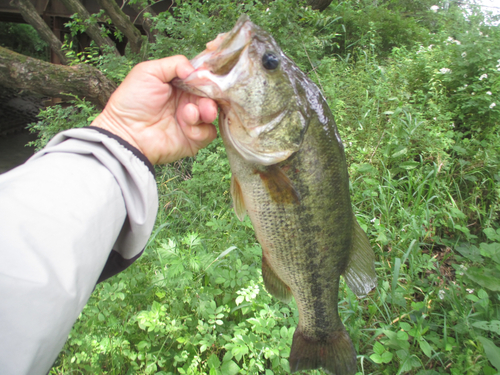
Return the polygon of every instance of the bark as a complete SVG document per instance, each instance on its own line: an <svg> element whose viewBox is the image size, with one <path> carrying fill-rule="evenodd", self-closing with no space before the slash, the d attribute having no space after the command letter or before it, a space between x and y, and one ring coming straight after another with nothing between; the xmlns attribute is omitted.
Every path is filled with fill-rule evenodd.
<svg viewBox="0 0 500 375"><path fill-rule="evenodd" d="M103 108L116 87L115 83L110 80L96 68L92 66L84 64L70 67L68 66L53 64L19 54L2 47L0 47L0 85L7 87L19 89L52 97L59 97L65 99L72 99L76 96L84 98L102 108Z"/></svg>
<svg viewBox="0 0 500 375"><path fill-rule="evenodd" d="M333 1L331 0L308 0L307 3L307 5L309 5L313 8L311 9L322 11L326 9L330 4Z"/></svg>
<svg viewBox="0 0 500 375"><path fill-rule="evenodd" d="M43 40L48 43L50 47L58 57L62 64L67 64L67 59L61 49L62 45L61 41L57 38L49 27L40 16L35 8L29 0L12 0L10 4L18 9L27 23L33 26Z"/></svg>
<svg viewBox="0 0 500 375"><path fill-rule="evenodd" d="M140 53L142 42L142 37L139 31L130 20L127 15L123 12L114 0L97 0L98 4L105 10L107 14L111 19L113 23L127 38L132 52L138 54Z"/></svg>
<svg viewBox="0 0 500 375"><path fill-rule="evenodd" d="M97 24L91 24L86 28L85 33L89 35L92 40L101 48L107 45L113 47L114 53L118 56L120 56L115 44L109 37L105 37L101 35L101 31ZM90 19L90 15L86 8L77 0L60 0L63 4L69 11L73 13L77 13L81 18L86 20Z"/></svg>
<svg viewBox="0 0 500 375"><path fill-rule="evenodd" d="M149 6L143 9L138 3L131 4L129 2L129 6L133 8L138 14L138 20L142 25L148 36L149 43L155 43L155 37L158 33L158 30L154 29L153 21L148 17L144 17L143 13L149 13L153 17L157 16L156 12Z"/></svg>

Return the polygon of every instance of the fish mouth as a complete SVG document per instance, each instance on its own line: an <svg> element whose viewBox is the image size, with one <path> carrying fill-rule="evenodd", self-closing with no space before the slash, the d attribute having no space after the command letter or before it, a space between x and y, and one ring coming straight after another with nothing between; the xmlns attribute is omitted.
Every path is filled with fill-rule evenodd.
<svg viewBox="0 0 500 375"><path fill-rule="evenodd" d="M171 83L175 86L185 91L216 100L223 100L223 94L225 90L235 82L237 76L249 66L241 57L246 54L254 34L253 29L253 25L247 15L241 15L236 24L231 31L223 34L219 34L216 39L208 43L204 51L191 60L191 64L195 69L185 80L174 79ZM236 72L232 71L238 63L243 66Z"/></svg>

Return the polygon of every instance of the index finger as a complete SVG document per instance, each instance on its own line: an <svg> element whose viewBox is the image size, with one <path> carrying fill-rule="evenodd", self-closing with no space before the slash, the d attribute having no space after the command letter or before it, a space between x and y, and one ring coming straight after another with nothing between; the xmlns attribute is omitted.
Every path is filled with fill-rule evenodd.
<svg viewBox="0 0 500 375"><path fill-rule="evenodd" d="M168 83L177 77L183 79L187 77L194 69L189 60L185 56L181 55L172 56L164 58L157 60L153 60L146 62L142 63L147 72L155 76L163 82Z"/></svg>

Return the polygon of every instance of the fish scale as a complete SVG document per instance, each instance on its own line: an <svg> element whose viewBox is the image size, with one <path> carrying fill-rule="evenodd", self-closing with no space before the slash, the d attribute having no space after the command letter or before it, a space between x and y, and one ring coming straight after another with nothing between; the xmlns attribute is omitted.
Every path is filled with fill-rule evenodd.
<svg viewBox="0 0 500 375"><path fill-rule="evenodd" d="M291 372L323 367L329 374L351 375L356 373L356 352L338 313L339 276L343 275L348 286L359 296L367 294L376 284L373 252L366 236L354 217L350 200L348 175L344 149L333 116L317 86L281 51L273 38L243 15L232 30L209 43L206 50L192 60L195 71L185 79L172 82L178 87L192 93L214 99L220 105L219 127L232 171L231 193L236 214L242 220L248 214L263 250L262 271L265 287L272 295L286 303L295 298L299 313L299 322L294 334L289 360Z"/></svg>

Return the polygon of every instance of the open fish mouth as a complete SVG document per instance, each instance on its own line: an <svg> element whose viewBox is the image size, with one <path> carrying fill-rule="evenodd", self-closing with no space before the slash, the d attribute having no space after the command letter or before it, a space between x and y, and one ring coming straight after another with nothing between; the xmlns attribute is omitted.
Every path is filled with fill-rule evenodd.
<svg viewBox="0 0 500 375"><path fill-rule="evenodd" d="M190 61L195 70L191 75L184 80L176 79L172 81L173 85L183 90L200 96L207 97L217 100L223 100L223 94L237 79L241 79L242 72L248 71L249 66L247 57L248 49L254 35L253 26L248 16L242 15L232 30L226 33L220 34L212 41L207 44L205 50ZM239 69L234 69L237 65Z"/></svg>

